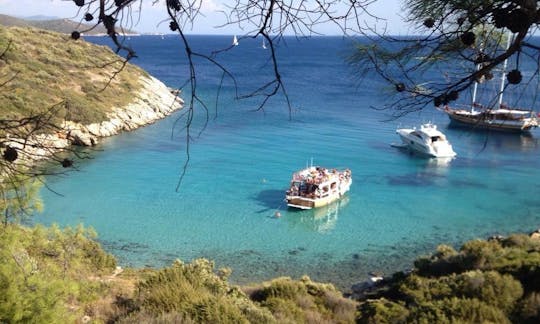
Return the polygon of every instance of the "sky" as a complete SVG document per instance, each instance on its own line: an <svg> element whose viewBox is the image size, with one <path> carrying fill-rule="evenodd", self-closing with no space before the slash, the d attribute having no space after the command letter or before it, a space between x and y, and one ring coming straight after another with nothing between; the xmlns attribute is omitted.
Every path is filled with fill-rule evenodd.
<svg viewBox="0 0 540 324"><path fill-rule="evenodd" d="M18 17L28 17L40 15L78 20L77 16L78 8L72 0L0 0L0 13ZM193 26L187 25L187 34L244 34L248 30L243 30L236 26L228 26L224 28L215 28L225 22L223 14L219 10L225 9L230 0L204 0L202 11L204 15L199 17ZM133 15L134 19L133 26L129 28L142 33L169 33L167 15L164 4L165 0L140 0L142 4L142 10L137 6L133 6ZM384 21L380 20L376 25L379 30L386 28L389 33L395 35L407 35L412 31L400 16L402 7L401 0L376 0L369 8L372 15L387 19ZM326 24L318 29L323 35L340 35L340 31L330 24ZM365 23L373 27L376 22L367 15L362 19L371 19ZM83 10L82 15L87 11Z"/></svg>

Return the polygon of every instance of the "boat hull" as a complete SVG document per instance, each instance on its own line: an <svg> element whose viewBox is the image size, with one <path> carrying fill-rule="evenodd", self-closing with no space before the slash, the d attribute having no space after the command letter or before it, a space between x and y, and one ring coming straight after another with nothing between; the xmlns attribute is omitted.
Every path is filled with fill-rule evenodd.
<svg viewBox="0 0 540 324"><path fill-rule="evenodd" d="M446 109L443 111L446 112L450 119L452 125L460 127L466 127L478 129L499 131L504 132L510 132L519 133L528 132L539 125L536 118L532 117L512 120L513 119L505 119L507 120L486 118L483 114L478 114L474 115L467 112L462 112L458 110Z"/></svg>
<svg viewBox="0 0 540 324"><path fill-rule="evenodd" d="M339 191L332 193L325 197L315 198L311 198L299 196L286 196L286 199L288 207L303 209L310 209L322 207L330 204L342 198L344 194L348 191L350 187L350 182L346 187Z"/></svg>
<svg viewBox="0 0 540 324"><path fill-rule="evenodd" d="M428 157L441 158L450 158L456 155L451 146L446 142L431 143L431 145L426 144L423 139L411 134L416 130L412 129L400 129L395 132L399 135L404 147L408 148L410 150L420 154Z"/></svg>
<svg viewBox="0 0 540 324"><path fill-rule="evenodd" d="M408 136L404 134L398 133L402 142L404 147L410 150L429 157L437 157L429 150L431 149L422 143L416 141L410 140Z"/></svg>

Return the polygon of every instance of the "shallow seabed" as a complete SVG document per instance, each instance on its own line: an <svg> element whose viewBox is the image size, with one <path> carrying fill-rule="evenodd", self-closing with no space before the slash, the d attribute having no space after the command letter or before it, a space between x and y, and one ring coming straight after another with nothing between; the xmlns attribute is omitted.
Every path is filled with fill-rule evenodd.
<svg viewBox="0 0 540 324"><path fill-rule="evenodd" d="M448 127L448 118L433 109L388 122L388 112L369 108L382 104L386 89L376 80L366 80L359 86L341 57L350 45L342 38L316 38L299 42L292 39L278 51L285 84L293 105L290 112L282 98L271 100L263 112L254 112L255 101L240 102L233 99L231 84L227 84L220 93L221 103L216 120L212 114L207 128L198 136L205 115L198 109L192 135L189 166L179 190L175 191L186 157L185 133L181 129L180 112L149 127L103 140L92 159L78 162L79 170L64 177L47 178L48 185L62 196L43 189L45 212L35 218L41 223L84 224L95 228L106 249L116 255L123 266L164 266L179 258L185 261L201 257L215 260L218 267L227 266L233 268L232 282L247 283L284 275L296 277L306 273L316 280L333 282L343 289L366 278L370 271L390 272L410 268L415 257L431 252L440 243L459 245L469 239L536 229L540 224L540 148L537 130L530 136L473 132ZM351 168L354 181L349 194L338 203L311 212L285 209L283 198L292 173L308 164L312 157L315 164L331 168ZM172 87L184 82L186 66L174 56L178 50L173 39L141 35L130 40L140 56L135 62ZM394 130L399 126L416 126L425 121L435 122L451 141L458 156L452 160L424 159L389 145L400 140ZM265 80L266 53L256 41L242 42L222 59L239 73L239 80L255 84ZM216 96L214 85L222 76L207 65L202 65L199 91L202 97L210 101ZM227 44L230 38L197 36L193 38L194 46L203 49L219 42ZM274 218L275 211L280 211L282 217Z"/></svg>

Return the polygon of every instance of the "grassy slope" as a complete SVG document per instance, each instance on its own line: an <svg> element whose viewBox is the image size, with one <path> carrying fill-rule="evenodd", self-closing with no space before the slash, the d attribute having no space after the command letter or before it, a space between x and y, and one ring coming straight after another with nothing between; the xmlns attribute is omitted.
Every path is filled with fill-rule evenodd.
<svg viewBox="0 0 540 324"><path fill-rule="evenodd" d="M105 119L106 113L115 107L127 105L140 87L138 78L147 73L131 64L126 65L122 72L115 75L123 66L122 59L105 46L99 46L88 43L81 39L74 41L67 35L31 28L12 27L8 28L0 27L0 51L3 55L0 60L0 91L0 119L27 116L54 107L58 108L57 120L65 119L83 123L99 122ZM113 76L110 86L106 86Z"/></svg>

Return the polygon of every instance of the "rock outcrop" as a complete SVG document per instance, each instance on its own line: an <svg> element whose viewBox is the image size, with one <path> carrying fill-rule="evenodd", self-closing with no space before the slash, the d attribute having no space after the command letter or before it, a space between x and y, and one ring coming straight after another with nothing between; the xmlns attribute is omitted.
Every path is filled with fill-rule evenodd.
<svg viewBox="0 0 540 324"><path fill-rule="evenodd" d="M173 112L183 107L183 101L177 94L173 94L160 80L150 76L144 76L139 79L143 88L135 93L133 101L125 106L114 108L108 115L108 120L97 123L85 125L67 120L55 134L40 134L24 140L14 138L4 141L5 145L14 148L23 153L25 160L38 160L48 158L53 154L72 145L93 146L99 143L100 138L111 136L124 131L129 131L152 123L167 116Z"/></svg>
<svg viewBox="0 0 540 324"><path fill-rule="evenodd" d="M173 94L163 83L153 77L144 77L140 79L143 84L143 88L136 96L135 100L131 103L124 107L116 108L108 115L109 119L105 121L88 125L84 125L68 121L63 126L66 132L67 139L74 145L91 146L95 145L99 142L99 138L115 135L123 131L130 131L142 126L150 124L169 115L182 107L183 103L182 99Z"/></svg>

